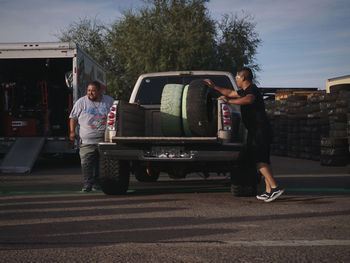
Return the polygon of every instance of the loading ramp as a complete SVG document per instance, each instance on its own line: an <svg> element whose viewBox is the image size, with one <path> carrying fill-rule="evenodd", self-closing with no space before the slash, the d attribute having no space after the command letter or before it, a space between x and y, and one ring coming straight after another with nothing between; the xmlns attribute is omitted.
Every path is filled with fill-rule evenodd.
<svg viewBox="0 0 350 263"><path fill-rule="evenodd" d="M45 141L45 137L20 137L22 138L17 138L7 154L5 156L1 164L0 169L1 173L30 173L32 168L40 153L44 145Z"/></svg>

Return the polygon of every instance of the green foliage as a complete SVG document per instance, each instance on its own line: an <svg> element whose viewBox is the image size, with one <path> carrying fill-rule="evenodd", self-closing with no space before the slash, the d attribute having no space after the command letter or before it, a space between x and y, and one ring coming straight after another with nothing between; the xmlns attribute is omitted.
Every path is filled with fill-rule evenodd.
<svg viewBox="0 0 350 263"><path fill-rule="evenodd" d="M243 66L248 66L256 71L260 70L259 65L255 64L255 56L258 46L262 43L255 29L256 24L252 22L254 17L244 14L242 18L237 15L238 14L232 15L225 14L222 19L218 24L217 36L216 40L217 46L217 56L216 67L223 70L235 72Z"/></svg>
<svg viewBox="0 0 350 263"><path fill-rule="evenodd" d="M56 36L60 41L65 42L73 42L79 45L83 50L94 58L97 62L105 67L107 66L109 59L109 54L107 54L105 46L105 38L107 33L107 29L105 25L101 22L96 19L80 18L78 22L74 22L67 27L61 30Z"/></svg>
<svg viewBox="0 0 350 263"><path fill-rule="evenodd" d="M247 65L258 71L258 65L254 64L256 51L261 42L255 30L255 24L252 17L248 15L241 17L237 15L224 15L221 21L216 21L210 18L206 4L209 0L147 0L144 7L134 10L130 9L123 12L123 17L108 27L95 20L81 19L61 32L60 41L72 41L77 43L106 68L109 94L115 98L128 99L138 76L143 73L178 70L225 70L235 73L238 68Z"/></svg>

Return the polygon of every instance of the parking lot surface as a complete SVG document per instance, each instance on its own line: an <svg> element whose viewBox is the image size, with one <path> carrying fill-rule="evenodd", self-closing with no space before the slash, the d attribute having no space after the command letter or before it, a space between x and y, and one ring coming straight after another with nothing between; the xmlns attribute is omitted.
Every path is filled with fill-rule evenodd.
<svg viewBox="0 0 350 263"><path fill-rule="evenodd" d="M88 193L80 193L81 179L79 163L73 159L40 158L30 175L0 175L0 254L1 262L267 262L350 262L350 175L347 167L330 167L320 166L318 162L279 157L272 157L273 165L276 177L281 186L286 189L286 193L273 203L265 203L252 197L238 198L229 193L228 178L214 176L204 180L194 173L184 180L171 180L164 173L157 183L140 183L132 179L129 192L124 196L106 196L102 192Z"/></svg>

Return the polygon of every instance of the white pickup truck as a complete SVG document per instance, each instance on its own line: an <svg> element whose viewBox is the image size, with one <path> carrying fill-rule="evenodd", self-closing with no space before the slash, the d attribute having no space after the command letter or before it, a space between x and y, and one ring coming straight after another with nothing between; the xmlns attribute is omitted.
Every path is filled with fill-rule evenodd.
<svg viewBox="0 0 350 263"><path fill-rule="evenodd" d="M230 173L232 181L231 191L238 196L247 196L256 194L257 176L256 169L246 161L242 160L241 155L245 133L241 120L240 109L233 105L228 105L221 100L217 100L217 92L209 88L202 79L210 78L216 85L237 90L237 86L232 74L228 72L210 71L201 71L181 72L175 71L146 74L141 75L136 82L129 102L116 100L111 108L107 121L108 122L104 142L99 144L100 158L100 177L102 190L106 194L112 195L125 194L129 188L130 173L134 174L137 180L144 182L157 181L160 173L164 172L174 179L185 178L186 174L195 172L201 173L205 179L211 173L226 175Z"/></svg>

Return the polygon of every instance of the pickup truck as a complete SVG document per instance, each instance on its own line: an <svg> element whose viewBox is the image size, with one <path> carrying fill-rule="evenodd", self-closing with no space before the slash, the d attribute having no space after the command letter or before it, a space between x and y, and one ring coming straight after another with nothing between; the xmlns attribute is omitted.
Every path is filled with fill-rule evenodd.
<svg viewBox="0 0 350 263"><path fill-rule="evenodd" d="M198 173L206 178L212 173L231 177L231 192L237 196L248 196L255 195L258 178L255 167L249 163L242 153L246 132L241 121L240 107L217 100L219 94L207 86L203 79L210 78L216 85L237 90L238 88L232 74L228 72L212 71L196 71L184 72L175 71L144 74L139 77L132 92L129 102L116 100L111 108L108 116L104 142L99 143L100 161L100 179L102 191L108 195L116 195L125 194L128 190L131 172L140 182L156 182L161 172L168 174L170 178L176 179L185 178L188 173Z"/></svg>

